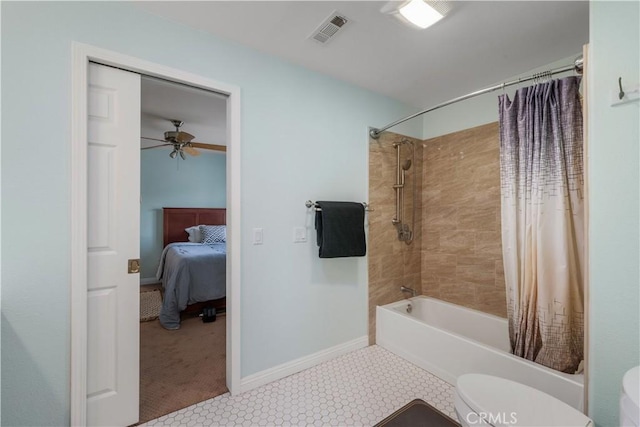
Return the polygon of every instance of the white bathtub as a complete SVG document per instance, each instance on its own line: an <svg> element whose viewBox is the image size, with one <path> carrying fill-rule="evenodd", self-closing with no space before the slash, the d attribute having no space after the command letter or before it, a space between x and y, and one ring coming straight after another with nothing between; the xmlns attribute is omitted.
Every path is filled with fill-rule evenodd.
<svg viewBox="0 0 640 427"><path fill-rule="evenodd" d="M583 376L562 373L513 355L509 353L508 325L505 319L428 297L420 296L412 299L377 307L376 320L376 343L386 349L432 373L453 385L458 376L467 373L480 373L502 377L528 385L552 395L579 410L583 409ZM409 302L412 306L412 313L407 313L406 308Z"/></svg>

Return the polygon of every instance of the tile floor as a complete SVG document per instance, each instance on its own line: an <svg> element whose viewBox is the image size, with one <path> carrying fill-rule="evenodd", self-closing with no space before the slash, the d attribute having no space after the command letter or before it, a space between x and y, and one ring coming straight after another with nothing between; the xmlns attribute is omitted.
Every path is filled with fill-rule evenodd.
<svg viewBox="0 0 640 427"><path fill-rule="evenodd" d="M345 426L372 426L414 399L420 398L455 420L453 386L424 370L378 346L371 346L344 355L301 372L232 397L228 393L169 414L148 422L142 426Z"/></svg>

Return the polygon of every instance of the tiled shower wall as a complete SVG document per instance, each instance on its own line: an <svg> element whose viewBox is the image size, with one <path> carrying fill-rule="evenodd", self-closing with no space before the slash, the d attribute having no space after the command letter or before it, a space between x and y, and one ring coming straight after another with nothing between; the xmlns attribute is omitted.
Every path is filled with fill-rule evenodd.
<svg viewBox="0 0 640 427"><path fill-rule="evenodd" d="M422 266L421 272L423 294L464 306L500 316L506 317L506 298L501 243L500 193L499 140L498 123L492 123L424 141L423 158L424 166L422 208L423 219Z"/></svg>
<svg viewBox="0 0 640 427"><path fill-rule="evenodd" d="M422 141L386 131L378 140L370 139L369 178L369 202L374 210L368 212L369 230L368 264L369 282L369 343L375 343L375 307L400 300L404 297L400 289L402 285L412 288L420 293L421 282L421 259L422 225L421 221L422 169L423 154ZM414 142L415 154L411 167L406 173L404 205L406 219L410 224L414 184L416 189L416 214L414 241L409 245L398 240L396 228L391 221L395 213L395 195L393 186L396 181L396 150L393 143L405 139ZM401 161L411 158L411 145L402 144Z"/></svg>
<svg viewBox="0 0 640 427"><path fill-rule="evenodd" d="M506 318L506 300L501 247L499 154L498 123L493 123L423 141L388 132L383 133L378 140L370 139L369 180L369 200L374 210L368 213L369 229L369 342L375 342L375 307L400 300L405 296L398 290L402 285L410 287L423 294ZM396 153L392 143L404 139L414 141L416 151L414 163L406 175L405 202L406 218L410 214L412 191L415 182L417 192L416 226L414 242L410 245L400 242L391 220L395 212L395 195L392 187L396 178ZM406 159L411 153L404 144L402 159Z"/></svg>

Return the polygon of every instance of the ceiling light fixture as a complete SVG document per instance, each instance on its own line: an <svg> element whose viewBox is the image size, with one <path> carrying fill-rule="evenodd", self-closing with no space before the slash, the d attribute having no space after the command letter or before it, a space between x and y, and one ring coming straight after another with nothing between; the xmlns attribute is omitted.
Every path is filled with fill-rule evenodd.
<svg viewBox="0 0 640 427"><path fill-rule="evenodd" d="M411 0L406 4L399 8L399 13L406 19L413 24L423 29L424 29L434 24L438 21L443 18L442 14L426 3L422 0Z"/></svg>
<svg viewBox="0 0 640 427"><path fill-rule="evenodd" d="M395 15L402 20L422 29L424 29L434 24L443 18L451 9L449 2L441 0L430 1L420 0L406 0L402 2L396 1L389 1L381 10L382 13Z"/></svg>

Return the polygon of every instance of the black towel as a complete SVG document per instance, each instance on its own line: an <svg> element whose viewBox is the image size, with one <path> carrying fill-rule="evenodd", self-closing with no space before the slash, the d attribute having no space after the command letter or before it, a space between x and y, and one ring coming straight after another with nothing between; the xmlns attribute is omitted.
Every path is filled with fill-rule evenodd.
<svg viewBox="0 0 640 427"><path fill-rule="evenodd" d="M317 233L317 243L319 247L319 258L329 258L361 256L366 255L366 245L364 227L364 207L361 203L318 201L317 206L322 210L316 211L315 226Z"/></svg>

